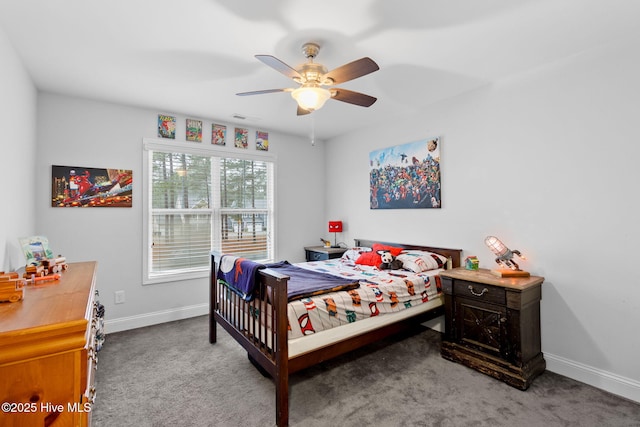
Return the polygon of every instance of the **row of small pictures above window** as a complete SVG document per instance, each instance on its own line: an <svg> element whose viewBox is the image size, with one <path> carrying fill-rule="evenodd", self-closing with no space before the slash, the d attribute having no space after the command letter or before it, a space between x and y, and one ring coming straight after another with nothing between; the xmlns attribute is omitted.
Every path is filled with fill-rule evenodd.
<svg viewBox="0 0 640 427"><path fill-rule="evenodd" d="M175 139L176 133L176 116L158 114L158 137L169 139ZM186 119L186 133L185 137L186 141L198 142L202 142L203 132L203 124L202 120L190 119ZM215 145L225 146L227 137L227 127L223 125L212 123L211 143ZM248 149L249 139L249 129L236 127L234 130L234 136L233 145L238 148ZM269 141L268 132L262 131L256 131L256 137L255 141L257 150L268 151Z"/></svg>

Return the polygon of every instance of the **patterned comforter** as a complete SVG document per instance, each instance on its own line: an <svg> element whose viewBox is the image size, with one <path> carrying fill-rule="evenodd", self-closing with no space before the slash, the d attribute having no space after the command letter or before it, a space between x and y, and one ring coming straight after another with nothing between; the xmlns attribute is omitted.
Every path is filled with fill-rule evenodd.
<svg viewBox="0 0 640 427"><path fill-rule="evenodd" d="M300 267L359 281L360 287L348 291L332 292L288 303L289 338L297 338L370 317L403 310L434 299L439 295L441 288L438 273L443 270L431 270L420 273L414 273L404 270L389 270L381 271L374 267L357 265L342 259L294 264Z"/></svg>

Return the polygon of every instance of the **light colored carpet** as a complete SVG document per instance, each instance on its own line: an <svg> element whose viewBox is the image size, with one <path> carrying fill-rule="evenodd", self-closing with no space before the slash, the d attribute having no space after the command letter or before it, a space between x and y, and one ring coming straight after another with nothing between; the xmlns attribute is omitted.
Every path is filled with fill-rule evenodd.
<svg viewBox="0 0 640 427"><path fill-rule="evenodd" d="M538 377L527 391L520 391L492 378L440 357L440 333L420 326L415 332L383 341L292 375L290 379L290 425L310 427L377 426L489 426L530 427L579 426L583 427L624 426L640 426L640 405L548 371ZM218 343L208 343L208 317L205 316L108 335L99 357L96 385L98 392L93 411L93 425L97 427L132 426L275 426L275 386L271 380L262 376L249 362L244 351L222 328L218 327Z"/></svg>

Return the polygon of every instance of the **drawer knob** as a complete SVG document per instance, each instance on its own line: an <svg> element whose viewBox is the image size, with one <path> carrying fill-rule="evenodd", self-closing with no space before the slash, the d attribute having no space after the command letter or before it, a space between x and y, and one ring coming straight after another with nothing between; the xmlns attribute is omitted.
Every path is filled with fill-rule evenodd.
<svg viewBox="0 0 640 427"><path fill-rule="evenodd" d="M94 368L97 369L98 358L97 353L94 348L90 348L88 352L88 360L93 360L94 364Z"/></svg>
<svg viewBox="0 0 640 427"><path fill-rule="evenodd" d="M479 293L475 291L472 285L469 285L468 288L471 293L475 296L480 297L484 295L488 290L487 288L483 288L481 292Z"/></svg>
<svg viewBox="0 0 640 427"><path fill-rule="evenodd" d="M96 390L94 386L91 386L89 390L89 394L88 401L91 405L95 404L96 396Z"/></svg>

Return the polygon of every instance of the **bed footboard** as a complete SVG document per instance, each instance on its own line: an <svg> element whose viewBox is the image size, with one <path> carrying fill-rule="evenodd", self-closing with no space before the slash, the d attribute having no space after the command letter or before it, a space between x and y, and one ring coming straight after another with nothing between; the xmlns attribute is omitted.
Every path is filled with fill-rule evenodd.
<svg viewBox="0 0 640 427"><path fill-rule="evenodd" d="M252 301L246 301L227 287L225 283L216 279L216 254L211 254L209 340L213 344L217 339L216 325L220 325L246 350L249 357L274 379L276 387L276 422L278 426L288 426L289 403L288 390L288 335L287 312L287 282L289 277L269 269L260 270L255 290L256 296Z"/></svg>

